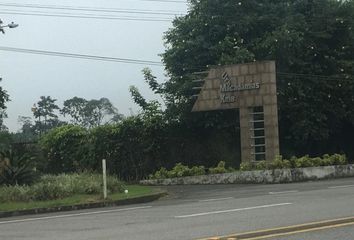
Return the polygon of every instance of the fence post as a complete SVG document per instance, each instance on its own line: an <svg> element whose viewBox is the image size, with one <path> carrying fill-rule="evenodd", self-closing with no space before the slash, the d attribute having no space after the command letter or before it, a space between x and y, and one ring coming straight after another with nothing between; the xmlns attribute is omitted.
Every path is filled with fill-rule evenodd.
<svg viewBox="0 0 354 240"><path fill-rule="evenodd" d="M105 200L107 197L107 186L106 171L106 159L102 159L102 163L103 175L103 196Z"/></svg>

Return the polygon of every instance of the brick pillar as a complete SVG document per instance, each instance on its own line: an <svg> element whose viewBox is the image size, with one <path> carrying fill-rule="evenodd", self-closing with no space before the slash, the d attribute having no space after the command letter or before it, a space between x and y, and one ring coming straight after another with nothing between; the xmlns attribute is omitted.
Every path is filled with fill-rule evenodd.
<svg viewBox="0 0 354 240"><path fill-rule="evenodd" d="M254 160L252 153L253 148L252 147L251 131L250 130L252 127L250 109L246 107L243 107L239 109L240 119L240 128L241 148L241 161L244 162L249 162Z"/></svg>

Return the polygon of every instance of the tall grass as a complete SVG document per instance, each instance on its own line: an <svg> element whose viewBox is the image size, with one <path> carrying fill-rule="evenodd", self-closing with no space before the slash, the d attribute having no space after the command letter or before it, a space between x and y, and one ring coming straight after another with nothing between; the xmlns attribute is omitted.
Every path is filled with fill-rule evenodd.
<svg viewBox="0 0 354 240"><path fill-rule="evenodd" d="M77 194L98 194L102 193L102 176L98 174L88 173L81 173L79 174L71 174L49 175L42 176L38 182L30 186L4 186L0 187L0 202L21 201L27 201L50 200L65 198ZM124 186L118 179L112 176L107 176L107 189L109 193L123 192Z"/></svg>

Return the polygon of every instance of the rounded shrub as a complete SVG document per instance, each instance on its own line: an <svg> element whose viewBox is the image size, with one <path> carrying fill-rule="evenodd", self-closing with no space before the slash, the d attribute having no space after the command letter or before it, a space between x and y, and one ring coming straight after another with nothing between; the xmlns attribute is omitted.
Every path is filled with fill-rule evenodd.
<svg viewBox="0 0 354 240"><path fill-rule="evenodd" d="M225 167L226 165L225 161L220 161L217 166L218 167L213 168L209 168L209 173L212 174L219 174L228 172L228 171Z"/></svg>
<svg viewBox="0 0 354 240"><path fill-rule="evenodd" d="M203 166L195 166L191 168L191 174L192 176L196 176L205 175L206 173L205 167Z"/></svg>

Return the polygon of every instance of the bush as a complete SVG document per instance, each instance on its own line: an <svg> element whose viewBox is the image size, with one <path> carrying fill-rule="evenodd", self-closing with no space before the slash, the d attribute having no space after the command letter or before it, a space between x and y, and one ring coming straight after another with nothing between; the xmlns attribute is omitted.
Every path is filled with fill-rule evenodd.
<svg viewBox="0 0 354 240"><path fill-rule="evenodd" d="M77 126L70 125L66 125L51 130L41 138L39 143L47 159L47 166L45 166L45 171L47 172L56 174L66 172L66 173L79 171L83 169L87 169L87 166L83 166L83 161L88 151L86 148L86 144L87 132L84 128Z"/></svg>
<svg viewBox="0 0 354 240"><path fill-rule="evenodd" d="M226 165L224 161L220 161L217 166L218 167L213 168L209 168L209 173L212 174L219 174L228 172L229 171L225 168L225 164Z"/></svg>
<svg viewBox="0 0 354 240"><path fill-rule="evenodd" d="M343 165L348 164L348 161L345 155L336 154L330 155L326 154L322 156L322 158L319 157L311 158L307 155L303 157L300 158L292 157L291 160L294 166L294 167L299 168L309 167L326 166L339 165Z"/></svg>
<svg viewBox="0 0 354 240"><path fill-rule="evenodd" d="M295 161L295 168L299 168L312 167L314 166L314 163L311 158L307 155L304 156L300 158L297 158Z"/></svg>
<svg viewBox="0 0 354 240"><path fill-rule="evenodd" d="M98 194L102 193L102 175L89 173L83 173L81 174L62 174L57 176L51 175L46 175L41 178L40 181L31 186L5 186L0 188L0 201L6 202L7 201L26 201L51 200L63 198L76 194ZM124 188L123 184L116 178L111 176L107 176L107 188L110 193L117 192L123 192Z"/></svg>
<svg viewBox="0 0 354 240"><path fill-rule="evenodd" d="M330 156L329 157L331 165L343 165L348 164L348 161L345 155L335 154Z"/></svg>
<svg viewBox="0 0 354 240"><path fill-rule="evenodd" d="M0 185L18 185L31 184L36 180L37 176L36 172L31 164L34 159L27 154L18 154L11 150L9 150L4 152L0 152Z"/></svg>
<svg viewBox="0 0 354 240"><path fill-rule="evenodd" d="M268 169L268 165L267 161L261 161L257 162L254 166L256 171L257 170L264 170Z"/></svg>
<svg viewBox="0 0 354 240"><path fill-rule="evenodd" d="M32 200L30 194L29 195L30 187L28 186L22 186L16 185L14 186L1 186L0 189L0 202L10 202L21 201L26 202Z"/></svg>
<svg viewBox="0 0 354 240"><path fill-rule="evenodd" d="M163 167L159 170L149 176L150 179L157 179L172 178L188 176L205 175L206 171L204 166L195 166L191 168L182 164L183 163L177 163L173 168L172 170L168 171L167 169Z"/></svg>
<svg viewBox="0 0 354 240"><path fill-rule="evenodd" d="M205 175L206 173L205 167L203 166L195 166L191 168L191 175L194 176Z"/></svg>
<svg viewBox="0 0 354 240"><path fill-rule="evenodd" d="M187 166L186 166L181 163L177 163L172 170L168 172L168 177L171 178L187 176L191 176L192 174L191 169Z"/></svg>
<svg viewBox="0 0 354 240"><path fill-rule="evenodd" d="M283 159L282 156L277 156L275 160L271 162L266 161L250 162L245 162L240 164L240 171L263 170L285 169L294 168L299 168L319 166L338 165L343 165L349 163L345 155L336 154L332 155L327 154L320 158L319 157L311 158L307 155L300 158L293 157L289 160ZM162 168L154 174L150 175L150 179L159 179L180 177L187 176L194 176L207 174L204 166L195 166L191 168L180 163L177 163L173 169L169 171L165 168ZM225 168L225 161L220 161L217 166L213 168L209 168L207 172L209 174L218 174L236 171L232 168Z"/></svg>
<svg viewBox="0 0 354 240"><path fill-rule="evenodd" d="M206 168L203 166L195 166L191 168L182 164L183 163L178 163L169 171L165 168L163 167L159 170L157 171L153 174L149 175L149 179L157 179L172 178L188 176L195 176L204 175L208 172L209 174L213 174L222 173L228 172L235 169L226 169L225 167L225 163L224 161L220 161L217 166L217 167L213 168L209 168L207 172Z"/></svg>
<svg viewBox="0 0 354 240"><path fill-rule="evenodd" d="M243 171L250 171L254 169L254 164L250 162L244 162L240 164L240 170Z"/></svg>
<svg viewBox="0 0 354 240"><path fill-rule="evenodd" d="M151 179L161 179L168 178L168 170L166 168L162 167L161 166L160 170L156 171L155 174L152 174L148 177Z"/></svg>
<svg viewBox="0 0 354 240"><path fill-rule="evenodd" d="M291 168L292 166L291 162L288 160L283 159L282 156L278 155L280 156L276 156L275 160L271 162L269 162L268 167L268 169L284 169Z"/></svg>
<svg viewBox="0 0 354 240"><path fill-rule="evenodd" d="M300 158L294 156L289 159L291 160L282 159L282 156L277 156L275 160L271 162L264 161L254 162L247 162L240 165L240 171L261 170L283 169L294 168L302 168L309 167L324 166L339 165L343 165L348 163L346 156L338 154L331 155L325 154L322 158L318 157L312 158L307 155Z"/></svg>

